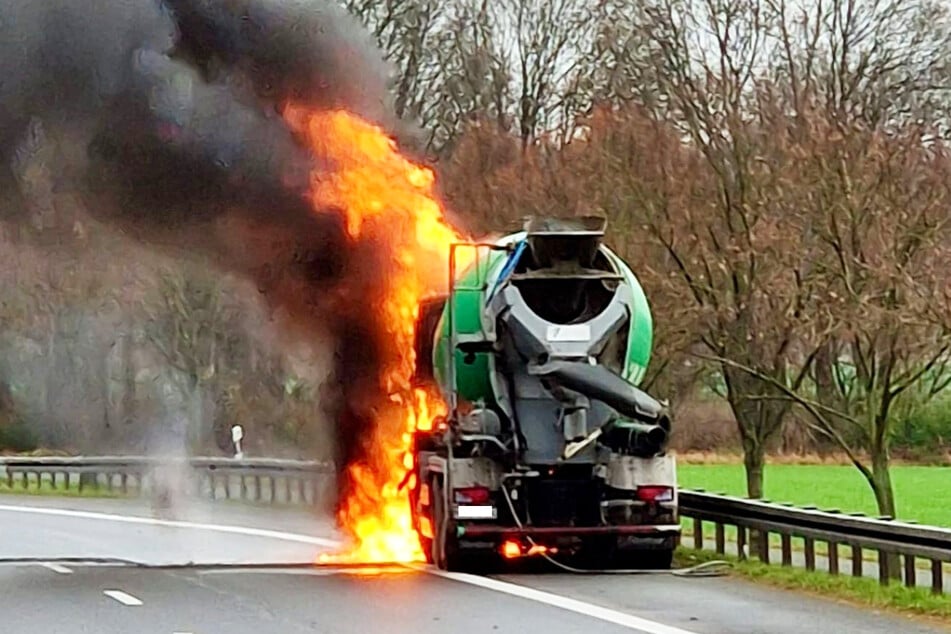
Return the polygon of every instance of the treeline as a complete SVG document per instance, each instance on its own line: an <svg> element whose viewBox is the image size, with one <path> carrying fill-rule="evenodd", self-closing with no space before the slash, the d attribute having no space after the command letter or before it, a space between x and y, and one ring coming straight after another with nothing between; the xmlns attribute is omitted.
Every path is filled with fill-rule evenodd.
<svg viewBox="0 0 951 634"><path fill-rule="evenodd" d="M397 87L406 111L429 133L423 145L438 168L448 204L474 230L511 230L530 213L606 214L612 243L637 269L652 301L658 343L647 388L685 406L704 394L721 395L729 405L744 454L750 495L761 496L764 456L795 423L816 450L844 452L869 481L883 514L896 514L888 467L895 432L914 437L908 426L948 384L951 339L949 204L951 200L951 164L947 144L951 39L947 11L939 3L890 1L654 0L639 3L583 0L351 3L375 32L402 73ZM704 421L679 421L695 430Z"/></svg>
<svg viewBox="0 0 951 634"><path fill-rule="evenodd" d="M320 373L329 366L325 359L309 357L307 349L293 357L274 338L275 332L254 288L221 274L208 262L174 259L151 253L94 223L76 223L70 236L56 230L54 223L44 231L27 230L13 240L7 235L1 242L6 264L0 274L0 451L134 452L172 451L232 454L230 426L240 424L246 428L245 450L256 454L331 457L326 423L317 404Z"/></svg>
<svg viewBox="0 0 951 634"><path fill-rule="evenodd" d="M708 433L709 410L724 404L745 457L750 495L761 495L764 456L779 446L847 454L870 482L883 513L896 513L888 466L894 443L938 446L951 426L938 403L945 398L951 349L948 116L951 99L951 31L945 6L928 0L645 0L346 0L343 4L371 30L394 69L395 110L408 123L399 135L405 148L435 167L450 212L473 232L519 229L522 216L538 213L595 213L609 217L610 242L637 270L652 303L657 341L646 388L675 402L681 435L721 442L723 433ZM50 248L18 237L2 240L9 257L0 295L0 372L11 397L0 397L3 424L15 444L101 450L147 444L150 425L188 422L193 446L227 452L230 424L242 423L260 450L317 454L328 449L318 405L323 360L293 358L270 338L273 328L253 289L218 275L207 264L172 261L149 255L93 224L57 214L69 208L39 156L20 165L21 184L42 239L56 243L56 257L40 256Z"/></svg>

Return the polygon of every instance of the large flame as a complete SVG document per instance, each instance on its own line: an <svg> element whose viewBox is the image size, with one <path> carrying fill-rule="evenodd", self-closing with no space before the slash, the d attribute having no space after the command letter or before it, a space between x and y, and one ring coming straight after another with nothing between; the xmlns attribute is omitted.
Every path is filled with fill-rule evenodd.
<svg viewBox="0 0 951 634"><path fill-rule="evenodd" d="M430 428L434 418L447 410L437 395L409 386L415 366L414 341L419 302L429 293L446 290L449 244L464 238L448 225L434 191L434 173L404 157L384 130L344 111L317 112L290 105L283 114L289 123L308 137L316 155L332 161L333 169L315 174L311 186L316 209L340 208L346 215L346 227L352 241L371 237L390 251L392 264L386 275L382 301L368 309L380 310L390 348L378 373L382 389L390 398L393 408L379 412L370 460L366 462L348 466L355 486L340 508L337 520L352 542L344 552L322 556L321 561L376 562L412 562L424 559L411 519L407 487L399 488L413 462L408 453L412 431ZM457 252L460 266L466 264L467 249Z"/></svg>

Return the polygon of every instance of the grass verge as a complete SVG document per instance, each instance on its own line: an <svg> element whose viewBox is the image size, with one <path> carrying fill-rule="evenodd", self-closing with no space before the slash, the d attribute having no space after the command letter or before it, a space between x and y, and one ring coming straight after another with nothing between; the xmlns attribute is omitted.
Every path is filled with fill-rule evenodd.
<svg viewBox="0 0 951 634"><path fill-rule="evenodd" d="M764 498L776 502L788 502L797 505L814 505L822 509L838 508L843 512L860 512L873 516L877 516L877 509L871 489L858 470L851 466L766 464L764 478ZM951 505L934 503L936 499L946 499L951 493L951 466L894 466L891 472L897 500L897 513L899 518L937 526L951 526ZM745 497L746 493L745 471L742 464L678 464L678 479L681 487L696 488Z"/></svg>
<svg viewBox="0 0 951 634"><path fill-rule="evenodd" d="M812 572L802 569L767 564L754 560L741 560L731 555L722 555L709 551L698 551L682 547L675 552L675 566L688 567L714 560L728 561L732 567L728 575L783 589L798 591L826 598L839 599L858 606L869 607L907 616L929 617L945 626L951 626L951 595L933 595L928 588L908 588L897 583L882 587L876 578L859 578L843 575L834 576L823 572Z"/></svg>

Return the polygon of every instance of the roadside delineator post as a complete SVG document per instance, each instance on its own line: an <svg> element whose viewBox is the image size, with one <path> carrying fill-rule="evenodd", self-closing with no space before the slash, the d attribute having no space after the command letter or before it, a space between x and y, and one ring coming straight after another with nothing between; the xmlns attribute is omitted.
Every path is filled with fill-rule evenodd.
<svg viewBox="0 0 951 634"><path fill-rule="evenodd" d="M241 446L241 441L243 438L243 428L239 425L233 425L231 429L233 442L235 449L235 459L243 459L243 452Z"/></svg>

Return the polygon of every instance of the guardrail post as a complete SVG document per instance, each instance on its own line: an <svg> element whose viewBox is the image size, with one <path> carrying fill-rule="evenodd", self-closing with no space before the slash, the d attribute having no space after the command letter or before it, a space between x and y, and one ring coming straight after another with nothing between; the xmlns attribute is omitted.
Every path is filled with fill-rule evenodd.
<svg viewBox="0 0 951 634"><path fill-rule="evenodd" d="M809 537L803 537L806 569L810 571L815 571L815 540Z"/></svg>
<svg viewBox="0 0 951 634"><path fill-rule="evenodd" d="M715 530L716 552L719 554L725 554L725 534L724 525L718 521L715 525Z"/></svg>
<svg viewBox="0 0 951 634"><path fill-rule="evenodd" d="M311 503L314 505L323 504L325 500L325 489L320 480L316 478L312 478L311 481L312 498Z"/></svg>
<svg viewBox="0 0 951 634"><path fill-rule="evenodd" d="M787 533L782 533L781 538L782 565L788 567L792 567L792 555L791 536Z"/></svg>
<svg viewBox="0 0 951 634"><path fill-rule="evenodd" d="M769 532L764 530L755 532L755 538L757 546L759 559L764 563L768 564L770 561L770 555Z"/></svg>
<svg viewBox="0 0 951 634"><path fill-rule="evenodd" d="M940 560L931 560L932 584L932 593L937 594L943 594L943 562Z"/></svg>
<svg viewBox="0 0 951 634"><path fill-rule="evenodd" d="M743 560L747 559L747 531L745 526L737 525L737 554L740 559Z"/></svg>
<svg viewBox="0 0 951 634"><path fill-rule="evenodd" d="M906 587L915 587L917 584L917 574L915 566L915 556L907 553L904 557L904 569L905 583Z"/></svg>
<svg viewBox="0 0 951 634"><path fill-rule="evenodd" d="M878 550L878 558L879 580L881 585L888 585L890 577L890 558L885 550Z"/></svg>
<svg viewBox="0 0 951 634"><path fill-rule="evenodd" d="M827 541L827 554L829 566L829 573L832 575L839 575L838 543L834 541Z"/></svg>
<svg viewBox="0 0 951 634"><path fill-rule="evenodd" d="M703 550L703 544L702 519L695 517L693 519L693 542L695 550Z"/></svg>
<svg viewBox="0 0 951 634"><path fill-rule="evenodd" d="M861 546L852 543L851 550L852 576L855 577L863 577L863 554Z"/></svg>

